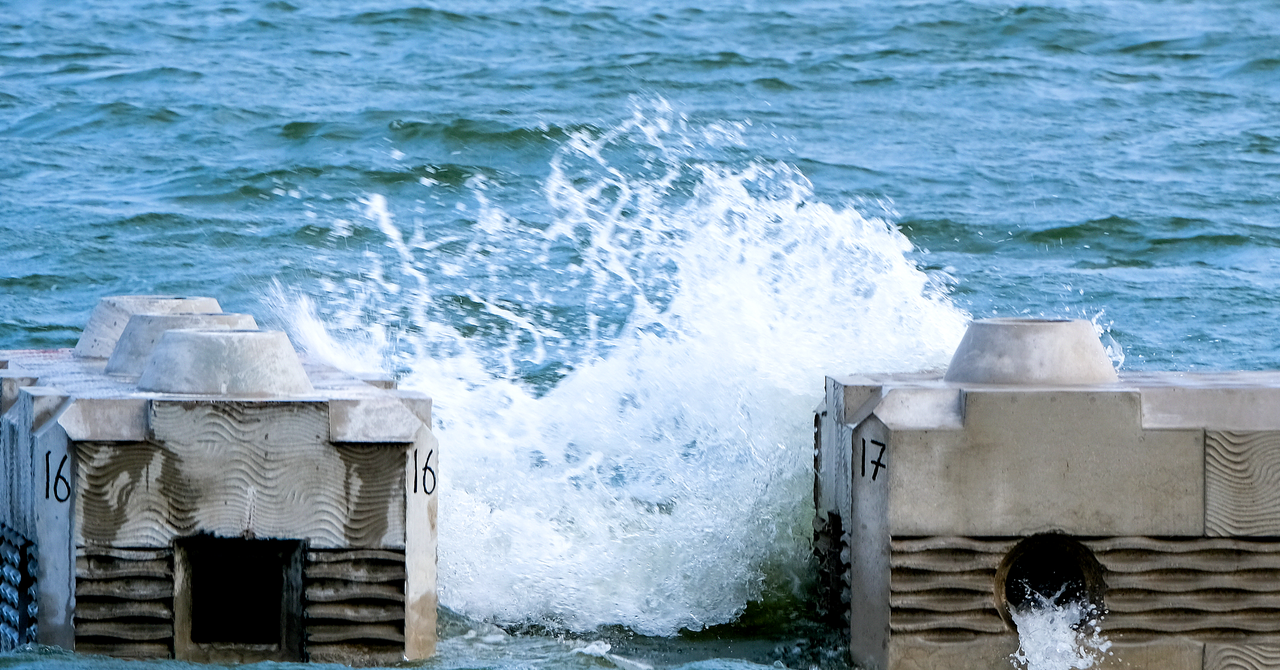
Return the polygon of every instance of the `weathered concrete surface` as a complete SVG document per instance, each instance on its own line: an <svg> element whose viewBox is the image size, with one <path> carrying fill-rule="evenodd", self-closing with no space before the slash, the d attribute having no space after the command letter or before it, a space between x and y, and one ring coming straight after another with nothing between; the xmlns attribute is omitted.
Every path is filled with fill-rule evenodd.
<svg viewBox="0 0 1280 670"><path fill-rule="evenodd" d="M413 442L423 423L403 399L388 393L385 397L359 400L334 399L330 401L328 415L330 437L335 442ZM430 417L428 404L426 416Z"/></svg>
<svg viewBox="0 0 1280 670"><path fill-rule="evenodd" d="M58 420L71 440L79 442L141 442L147 439L150 403L146 398L94 398L90 399L77 399Z"/></svg>
<svg viewBox="0 0 1280 670"><path fill-rule="evenodd" d="M134 314L129 320L107 362L105 370L106 374L119 374L129 376L140 375L164 332L173 329L238 330L257 330L258 326L252 316L246 314L224 313L207 314Z"/></svg>
<svg viewBox="0 0 1280 670"><path fill-rule="evenodd" d="M1137 373L1125 376L1127 382L1143 389L1143 425L1149 428L1176 428L1192 425L1214 430L1254 431L1280 430L1280 414L1274 410L1280 406L1280 372L1229 372L1225 373Z"/></svg>
<svg viewBox="0 0 1280 670"><path fill-rule="evenodd" d="M891 670L988 670L1015 667L1010 658L1018 649L1017 636L1010 633L966 642L941 643L910 636L895 637L891 645ZM1109 655L1103 655L1093 667L1102 670L1204 670L1237 666L1211 666L1202 662L1206 644L1190 640L1168 640L1129 642L1119 639L1114 641Z"/></svg>
<svg viewBox="0 0 1280 670"><path fill-rule="evenodd" d="M276 331L214 330L169 330L164 332L143 369L137 384L138 390L162 393L254 398L298 396L310 393L314 390L295 351L284 333Z"/></svg>
<svg viewBox="0 0 1280 670"><path fill-rule="evenodd" d="M266 398L261 386L227 384L228 396L139 389L128 376L105 374L106 356L77 356L73 350L0 352L5 409L0 430L0 499L8 502L0 514L7 535L36 542L39 555L39 642L73 648L84 635L93 636L85 651L131 657L172 657L178 647L170 601L185 588L181 569L175 571L174 543L199 534L222 538L275 538L307 542L301 565L308 585L300 598L306 616L298 622L304 653L322 661L383 665L433 654L436 630L436 528L439 446L430 430L431 399L395 389L392 380L356 378L325 366L300 362L283 334L253 331L249 339L269 336L288 348L271 356L294 362L303 382L271 387ZM233 644L214 656L242 660L296 657ZM134 302L114 299L109 316L118 317ZM189 659L215 657L188 644ZM84 618L77 623L77 602L85 605ZM168 330L163 337L194 331ZM206 391L208 387L184 386L180 389Z"/></svg>
<svg viewBox="0 0 1280 670"><path fill-rule="evenodd" d="M1257 644L1214 643L1206 645L1204 670L1262 670L1280 667L1280 642Z"/></svg>
<svg viewBox="0 0 1280 670"><path fill-rule="evenodd" d="M1280 431L1222 431L1210 430L1205 433L1206 481L1206 531L1208 535L1222 537L1280 537Z"/></svg>
<svg viewBox="0 0 1280 670"><path fill-rule="evenodd" d="M91 442L79 446L78 545L85 546L163 547L182 537L208 533L216 536L303 539L318 548L365 547L403 548L405 539L402 461L406 444L348 445L328 441L328 405L322 402L151 401L147 442Z"/></svg>
<svg viewBox="0 0 1280 670"><path fill-rule="evenodd" d="M1103 667L1218 668L1274 667L1280 633L1280 409L1280 372L1254 373L1140 373L1101 383L994 383L949 381L941 375L869 375L828 379L825 400L816 415L816 546L828 548L820 563L840 572L831 596L833 608L849 608L852 661L866 668L1003 667L1017 644L995 605L996 567L1021 538L1054 531L1078 538L1105 569L1107 614L1102 629L1118 643ZM850 599L839 605L841 588Z"/></svg>
<svg viewBox="0 0 1280 670"><path fill-rule="evenodd" d="M19 370L6 368L0 370L0 415L8 411L16 400L20 389L27 386L32 386L39 382L37 378Z"/></svg>
<svg viewBox="0 0 1280 670"><path fill-rule="evenodd" d="M1093 384L1115 382L1117 375L1090 322L1085 320L1019 319L996 318L972 322L952 358L945 379L952 382L998 384Z"/></svg>
<svg viewBox="0 0 1280 670"><path fill-rule="evenodd" d="M2 419L3 452L10 505L2 523L37 545L39 558L34 577L37 583L38 637L35 641L41 644L74 648L74 610L73 581L74 549L71 536L72 501L75 466L70 442L57 420L72 402L64 391L49 387L27 387L21 389L14 404Z"/></svg>
<svg viewBox="0 0 1280 670"><path fill-rule="evenodd" d="M437 548L436 539L438 534L439 444L429 429L431 422L431 400L424 395L401 392L401 398L421 422L412 442L411 452L405 457L406 475L411 483L405 487L407 498L406 527L406 604L405 645L407 658L426 658L434 655L436 643L436 624L438 600L437 583Z"/></svg>
<svg viewBox="0 0 1280 670"><path fill-rule="evenodd" d="M218 313L222 311L216 299L205 297L156 296L114 296L102 298L95 307L83 332L74 350L77 357L107 359L113 351L120 336L126 327L131 316L135 314L208 313Z"/></svg>
<svg viewBox="0 0 1280 670"><path fill-rule="evenodd" d="M889 526L893 535L1019 536L1053 530L1076 535L1202 535L1204 528L1204 439L1202 430L1143 430L1138 392L1122 390L980 390L963 392L964 422L962 430L915 429L893 431L892 466L888 468L890 499Z"/></svg>

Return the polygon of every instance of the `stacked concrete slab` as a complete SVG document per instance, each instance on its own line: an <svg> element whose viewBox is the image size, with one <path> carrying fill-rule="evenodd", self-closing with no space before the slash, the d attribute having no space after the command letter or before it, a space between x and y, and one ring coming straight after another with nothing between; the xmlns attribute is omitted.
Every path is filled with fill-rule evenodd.
<svg viewBox="0 0 1280 670"><path fill-rule="evenodd" d="M1004 582L1012 567L1052 579L1071 573L1086 597L1105 608L1102 630L1116 645L1101 667L1160 668L1164 670L1280 667L1280 373L1136 373L1116 377L1087 322L975 322L945 375L871 375L827 378L825 402L816 418L816 546L830 578L833 608L847 612L853 662L866 669L1004 668L1019 644L1008 615L1014 584ZM1026 553L1032 538L1054 542L1058 548ZM1066 333L1066 340L1085 343L1082 353L1056 339Z"/></svg>
<svg viewBox="0 0 1280 670"><path fill-rule="evenodd" d="M0 351L0 438L1 560L0 642L6 649L28 641L114 656L232 662L264 660L382 664L431 656L436 640L436 518L439 448L430 431L431 399L395 388L391 380L361 379L300 359L283 334L258 330L249 316L223 314L213 299L129 296L103 299L75 350Z"/></svg>

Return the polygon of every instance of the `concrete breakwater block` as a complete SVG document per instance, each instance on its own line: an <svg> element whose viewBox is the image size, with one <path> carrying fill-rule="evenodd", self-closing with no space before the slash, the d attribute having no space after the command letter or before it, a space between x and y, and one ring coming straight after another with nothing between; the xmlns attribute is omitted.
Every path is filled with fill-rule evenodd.
<svg viewBox="0 0 1280 670"><path fill-rule="evenodd" d="M282 331L177 329L165 331L144 366L137 385L140 390L166 393L252 397L283 397L310 393L314 390L296 352Z"/></svg>
<svg viewBox="0 0 1280 670"><path fill-rule="evenodd" d="M0 512L0 649L33 642L122 657L222 662L313 661L381 665L431 656L436 642L436 529L439 447L430 430L431 399L398 389L390 380L362 380L299 358L283 333L244 330L246 315L172 315L181 310L208 312L210 298L104 298L107 328L81 338L91 356L70 351L0 351L2 391L0 497L8 503ZM107 375L108 360L128 361ZM97 345L115 339L115 353Z"/></svg>
<svg viewBox="0 0 1280 670"><path fill-rule="evenodd" d="M130 317L107 362L104 373L131 376L139 376L165 331L180 329L257 330L257 324L251 315L228 313L210 313L206 314L135 314Z"/></svg>
<svg viewBox="0 0 1280 670"><path fill-rule="evenodd" d="M215 299L204 297L156 296L113 296L101 299L95 307L83 332L74 350L75 356L87 358L109 358L132 315L136 314L221 313L221 307Z"/></svg>
<svg viewBox="0 0 1280 670"><path fill-rule="evenodd" d="M1055 355L1027 342L1055 342L1041 333L1020 342L1000 342L997 331L1017 331L1018 323L972 324L986 342L976 347L967 335L946 375L867 375L826 378L826 399L816 414L815 544L825 575L831 612L846 615L852 660L863 668L1004 668L1019 645L1008 612L1026 599L1028 586L1100 606L1102 631L1116 644L1098 667L1188 668L1273 667L1280 651L1280 461L1280 373L1132 373L1113 377L1100 368L1101 347L1077 347L1093 360L1049 364Z"/></svg>
<svg viewBox="0 0 1280 670"><path fill-rule="evenodd" d="M996 318L972 322L960 343L946 372L945 380L951 382L998 384L1093 384L1115 382L1118 377L1090 322L1081 320Z"/></svg>

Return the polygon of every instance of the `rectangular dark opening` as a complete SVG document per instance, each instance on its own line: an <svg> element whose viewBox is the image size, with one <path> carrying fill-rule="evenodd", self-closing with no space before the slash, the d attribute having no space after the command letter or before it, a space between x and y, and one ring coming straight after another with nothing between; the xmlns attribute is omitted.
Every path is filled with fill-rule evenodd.
<svg viewBox="0 0 1280 670"><path fill-rule="evenodd" d="M176 607L186 614L187 631L189 643L206 651L196 654L196 660L210 652L209 661L218 658L217 650L231 651L240 648L233 657L246 660L256 657L266 660L290 659L300 652L301 608L303 542L296 540L255 540L239 538L222 538L201 535L180 540L177 545L182 577L181 583L175 585L181 593Z"/></svg>

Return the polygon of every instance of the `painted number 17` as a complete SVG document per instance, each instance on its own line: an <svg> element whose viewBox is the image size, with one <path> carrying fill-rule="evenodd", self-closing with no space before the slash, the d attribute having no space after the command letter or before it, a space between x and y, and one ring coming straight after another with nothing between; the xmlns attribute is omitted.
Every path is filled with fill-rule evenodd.
<svg viewBox="0 0 1280 670"><path fill-rule="evenodd" d="M868 464L873 466L871 477L872 481L876 481L879 470L888 468L883 461L884 453L886 449L886 444L875 440L869 440L862 438L862 453L861 476L866 477ZM869 464L867 458L868 452L868 441L872 446L872 451L873 457ZM875 447L880 447L877 454L875 450Z"/></svg>

